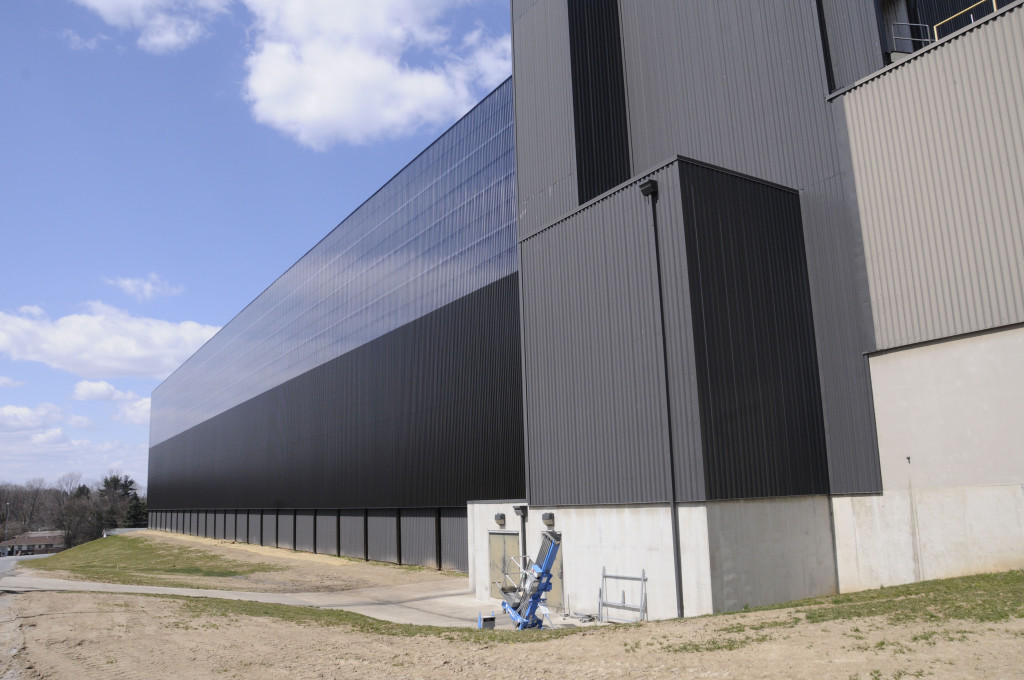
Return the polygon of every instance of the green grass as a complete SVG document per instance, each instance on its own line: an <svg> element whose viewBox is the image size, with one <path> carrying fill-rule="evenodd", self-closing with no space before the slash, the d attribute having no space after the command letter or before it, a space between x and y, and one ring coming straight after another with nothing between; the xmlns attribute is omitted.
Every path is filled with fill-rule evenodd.
<svg viewBox="0 0 1024 680"><path fill-rule="evenodd" d="M195 584L185 577L238 577L260 572L275 571L282 569L271 564L243 562L223 558L202 550L161 543L142 538L115 535L93 541L32 563L30 568L48 571L65 571L84 580L135 585L154 585L178 587L190 587Z"/></svg>

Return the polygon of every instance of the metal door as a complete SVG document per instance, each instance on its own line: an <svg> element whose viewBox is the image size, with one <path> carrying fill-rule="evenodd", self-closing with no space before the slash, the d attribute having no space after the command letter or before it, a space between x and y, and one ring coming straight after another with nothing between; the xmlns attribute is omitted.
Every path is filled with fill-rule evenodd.
<svg viewBox="0 0 1024 680"><path fill-rule="evenodd" d="M520 548L518 532L489 532L489 566L490 596L496 599L503 599L496 583L505 583L505 571L509 558L518 556Z"/></svg>

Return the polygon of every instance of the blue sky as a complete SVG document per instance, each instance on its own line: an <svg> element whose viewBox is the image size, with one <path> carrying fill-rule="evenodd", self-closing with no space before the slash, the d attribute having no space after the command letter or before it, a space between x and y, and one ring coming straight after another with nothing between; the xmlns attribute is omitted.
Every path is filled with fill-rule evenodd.
<svg viewBox="0 0 1024 680"><path fill-rule="evenodd" d="M69 471L94 481L113 468L145 484L147 470L149 393L166 375L440 133L510 73L508 3L499 0L143 0L13 0L0 2L0 475L0 481L52 480Z"/></svg>

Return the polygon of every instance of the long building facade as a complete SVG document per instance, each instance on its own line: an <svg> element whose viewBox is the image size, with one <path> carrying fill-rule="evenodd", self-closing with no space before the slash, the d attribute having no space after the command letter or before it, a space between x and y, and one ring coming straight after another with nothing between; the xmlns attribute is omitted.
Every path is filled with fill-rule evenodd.
<svg viewBox="0 0 1024 680"><path fill-rule="evenodd" d="M938 577L1024 566L1024 430L1017 414L1024 399L1024 86L1024 9L1021 2L894 0L671 3L648 0L512 0L514 77L492 93L277 281L154 392L150 466L152 526L291 548L466 570L479 597L490 597L510 555L537 550L542 531L552 526L564 534L552 605L573 613L594 613L603 574L646 575L648 617L687 616Z"/></svg>

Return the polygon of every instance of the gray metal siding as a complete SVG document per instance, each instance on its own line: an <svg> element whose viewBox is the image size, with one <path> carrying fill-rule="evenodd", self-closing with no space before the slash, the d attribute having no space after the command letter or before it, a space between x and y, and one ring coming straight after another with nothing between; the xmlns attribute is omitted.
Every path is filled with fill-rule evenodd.
<svg viewBox="0 0 1024 680"><path fill-rule="evenodd" d="M247 542L254 545L261 545L262 516L260 511L248 511Z"/></svg>
<svg viewBox="0 0 1024 680"><path fill-rule="evenodd" d="M295 544L294 528L295 520L294 511L288 510L278 511L277 532L277 547L288 549L295 549Z"/></svg>
<svg viewBox="0 0 1024 680"><path fill-rule="evenodd" d="M432 509L410 509L402 510L400 518L401 526L401 555L403 564L417 565L426 567L437 568L437 511Z"/></svg>
<svg viewBox="0 0 1024 680"><path fill-rule="evenodd" d="M530 236L544 226L578 206L571 68L570 58L568 12L565 0L512 0L512 25L515 101L516 167L530 168L530 173L517 174L519 207L517 227L520 239Z"/></svg>
<svg viewBox="0 0 1024 680"><path fill-rule="evenodd" d="M236 540L236 531L237 527L236 520L236 515L235 511L227 511L224 515L224 539L232 541Z"/></svg>
<svg viewBox="0 0 1024 680"><path fill-rule="evenodd" d="M884 66L877 4L882 0L823 0L824 17L828 33L829 46L837 90L846 87ZM882 26L883 32L891 30Z"/></svg>
<svg viewBox="0 0 1024 680"><path fill-rule="evenodd" d="M340 554L347 556L361 559L365 557L365 512L360 510L342 510L339 517L340 545Z"/></svg>
<svg viewBox="0 0 1024 680"><path fill-rule="evenodd" d="M886 349L1024 321L1024 91L1019 64L1024 63L1024 10L1018 5L927 51L842 96L841 101L846 111L867 264L877 349Z"/></svg>
<svg viewBox="0 0 1024 680"><path fill-rule="evenodd" d="M465 508L459 509L441 509L441 531L442 569L468 572L469 561L468 554L468 531L467 512Z"/></svg>
<svg viewBox="0 0 1024 680"><path fill-rule="evenodd" d="M246 511L240 511L236 513L236 529L235 533L236 541L241 542L248 542L248 523L249 513Z"/></svg>
<svg viewBox="0 0 1024 680"><path fill-rule="evenodd" d="M320 554L325 554L334 555L338 554L338 513L334 510L318 510L316 516L316 552Z"/></svg>
<svg viewBox="0 0 1024 680"><path fill-rule="evenodd" d="M528 497L534 505L653 502L670 500L667 424L661 336L650 207L634 185L606 196L521 243L522 322L528 450L530 455Z"/></svg>
<svg viewBox="0 0 1024 680"><path fill-rule="evenodd" d="M180 533L185 533L185 513L181 511L175 512L175 519L174 528L175 532Z"/></svg>
<svg viewBox="0 0 1024 680"><path fill-rule="evenodd" d="M371 510L368 515L367 528L367 541L368 559L387 562L399 562L399 556L398 529L396 511L392 510Z"/></svg>
<svg viewBox="0 0 1024 680"><path fill-rule="evenodd" d="M262 523L263 531L263 541L261 545L275 547L278 545L277 524L277 512L272 510L265 510L263 513Z"/></svg>
<svg viewBox="0 0 1024 680"><path fill-rule="evenodd" d="M315 530L315 524L314 511L310 510L302 510L296 511L295 520L295 549L301 551L310 552L314 552Z"/></svg>

